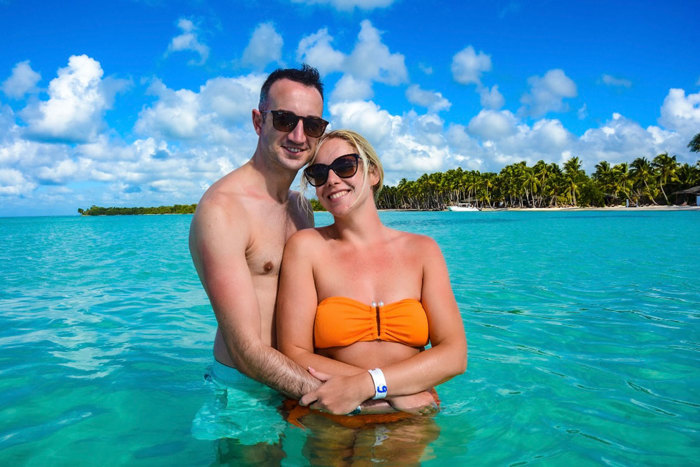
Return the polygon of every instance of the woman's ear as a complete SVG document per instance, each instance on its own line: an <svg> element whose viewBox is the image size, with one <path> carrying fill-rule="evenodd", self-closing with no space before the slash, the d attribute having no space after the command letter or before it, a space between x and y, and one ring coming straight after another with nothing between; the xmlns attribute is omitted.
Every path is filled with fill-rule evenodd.
<svg viewBox="0 0 700 467"><path fill-rule="evenodd" d="M379 178L377 168L373 165L370 164L370 166L368 170L369 179L369 183L373 190L374 191L379 182Z"/></svg>

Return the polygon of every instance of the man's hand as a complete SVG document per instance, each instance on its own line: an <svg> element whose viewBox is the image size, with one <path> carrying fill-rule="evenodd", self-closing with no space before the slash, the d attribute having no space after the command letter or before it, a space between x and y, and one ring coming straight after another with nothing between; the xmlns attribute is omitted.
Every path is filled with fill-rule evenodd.
<svg viewBox="0 0 700 467"><path fill-rule="evenodd" d="M373 383L369 373L364 372L351 376L332 376L309 368L309 373L322 382L321 386L314 391L308 393L301 398L300 403L313 409L336 414L347 414L356 409L358 405L362 406L361 413L366 414L388 413L402 411L418 415L430 415L438 412L438 406L436 400L430 390L411 395L392 397L386 400L370 400Z"/></svg>
<svg viewBox="0 0 700 467"><path fill-rule="evenodd" d="M300 400L301 405L308 406L313 409L335 414L347 414L353 411L366 400L371 398L373 394L372 390L373 384L369 373L365 372L350 376L332 376L309 368L309 374L322 381L322 385L317 389L306 394Z"/></svg>

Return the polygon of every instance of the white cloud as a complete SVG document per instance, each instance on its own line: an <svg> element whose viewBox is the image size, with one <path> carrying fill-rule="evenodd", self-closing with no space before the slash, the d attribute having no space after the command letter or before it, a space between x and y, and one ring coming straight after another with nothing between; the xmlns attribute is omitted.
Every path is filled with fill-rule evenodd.
<svg viewBox="0 0 700 467"><path fill-rule="evenodd" d="M476 90L479 92L481 105L486 108L493 109L500 109L505 104L505 100L501 93L498 90L498 86L494 85L491 89L484 87L480 87Z"/></svg>
<svg viewBox="0 0 700 467"><path fill-rule="evenodd" d="M25 94L38 92L36 85L41 80L41 75L33 70L30 65L29 60L17 63L13 68L11 76L2 83L2 91L9 97L17 99L22 98Z"/></svg>
<svg viewBox="0 0 700 467"><path fill-rule="evenodd" d="M117 80L102 81L103 71L99 62L85 55L70 57L67 67L59 69L58 76L51 81L49 87L49 100L32 104L23 110L22 114L28 124L27 132L31 137L43 140L59 140L75 142L87 141L95 138L102 126L102 118L105 111L110 108L115 93L125 86L125 82Z"/></svg>
<svg viewBox="0 0 700 467"><path fill-rule="evenodd" d="M432 67L428 65L423 63L419 63L418 65L420 70L427 75L432 75L434 71Z"/></svg>
<svg viewBox="0 0 700 467"><path fill-rule="evenodd" d="M538 117L550 112L558 112L565 111L569 108L562 99L574 97L577 95L577 88L575 83L560 69L554 69L548 71L543 77L535 76L529 78L528 81L531 87L530 92L521 98L521 103L524 105L521 111L534 117Z"/></svg>
<svg viewBox="0 0 700 467"><path fill-rule="evenodd" d="M331 45L333 38L325 27L316 33L310 35L305 37L301 40L297 49L297 61L307 63L317 68L321 75L326 75L332 72L342 70L343 65L345 58L344 54L334 49Z"/></svg>
<svg viewBox="0 0 700 467"><path fill-rule="evenodd" d="M629 80L615 77L608 74L603 74L601 79L603 83L609 86L622 87L630 88L632 86L632 82Z"/></svg>
<svg viewBox="0 0 700 467"><path fill-rule="evenodd" d="M320 5L329 5L341 11L349 11L355 8L366 10L370 10L380 8L385 8L392 5L395 0L292 0L293 3L299 3L311 5L317 4Z"/></svg>
<svg viewBox="0 0 700 467"><path fill-rule="evenodd" d="M452 74L455 81L461 84L481 84L481 74L491 70L491 60L490 56L485 54L481 51L477 54L471 45L456 54L453 58L451 68Z"/></svg>
<svg viewBox="0 0 700 467"><path fill-rule="evenodd" d="M0 168L0 196L14 196L27 195L36 188L36 184L28 180L19 170L13 169L8 169Z"/></svg>
<svg viewBox="0 0 700 467"><path fill-rule="evenodd" d="M329 109L334 127L351 129L358 132L364 136L375 145L380 142L388 138L391 134L392 126L395 118L386 111L381 109L374 102L356 101L354 102L342 102L330 105Z"/></svg>
<svg viewBox="0 0 700 467"><path fill-rule="evenodd" d="M502 111L488 110L484 109L476 116L471 120L468 126L469 132L485 140L499 140L516 133L517 121L514 115L509 110Z"/></svg>
<svg viewBox="0 0 700 467"><path fill-rule="evenodd" d="M257 106L260 88L265 76L254 74L237 78L217 78L207 81L200 89L198 93L187 89L175 90L169 89L161 81L155 81L149 89L151 93L158 96L158 101L152 106L141 111L134 130L143 135L157 135L168 139L204 142L231 142L234 137L232 133L232 125L247 123L250 119L250 111Z"/></svg>
<svg viewBox="0 0 700 467"><path fill-rule="evenodd" d="M192 60L189 64L203 64L207 60L209 53L209 47L201 43L198 37L197 29L192 21L184 18L178 19L178 27L182 30L182 34L177 36L172 39L168 47L166 54L173 52L184 51L192 51L198 54L200 59L199 62Z"/></svg>
<svg viewBox="0 0 700 467"><path fill-rule="evenodd" d="M409 101L413 104L422 106L428 108L429 112L435 113L444 110L449 110L451 103L438 92L423 90L419 86L414 84L407 89L406 94Z"/></svg>
<svg viewBox="0 0 700 467"><path fill-rule="evenodd" d="M273 23L262 23L258 25L253 33L250 41L243 53L242 62L247 65L250 65L258 69L263 69L268 63L280 61L281 57L283 42L283 38L275 29Z"/></svg>
<svg viewBox="0 0 700 467"><path fill-rule="evenodd" d="M587 118L588 116L587 104L586 106L585 102L582 107L580 107L577 111L577 115L579 120L583 120Z"/></svg>
<svg viewBox="0 0 700 467"><path fill-rule="evenodd" d="M614 113L611 118L600 127L587 130L579 139L574 149L577 154L586 155L582 157L590 171L598 161L605 160L613 164L624 162L630 162L636 158L643 156L650 159L662 152L675 152L682 149L687 140L682 140L678 133L653 126L644 129L638 123L628 119L618 113Z"/></svg>
<svg viewBox="0 0 700 467"><path fill-rule="evenodd" d="M345 74L338 81L331 95L331 100L336 102L341 101L346 101L365 100L369 99L373 96L373 92L370 81L364 80L360 80L356 79L351 75Z"/></svg>
<svg viewBox="0 0 700 467"><path fill-rule="evenodd" d="M345 71L357 78L370 80L392 85L397 85L407 81L408 75L403 55L396 53L391 53L386 45L381 42L380 32L372 26L368 19L361 22L361 28L355 48L346 60Z"/></svg>
<svg viewBox="0 0 700 467"><path fill-rule="evenodd" d="M79 172L83 171L90 163L90 161L86 159L82 159L79 163L69 158L68 159L64 159L50 166L40 166L36 172L36 176L44 184L63 184L71 180L75 179Z"/></svg>
<svg viewBox="0 0 700 467"><path fill-rule="evenodd" d="M331 97L343 100L362 99L369 99L372 95L371 86L374 81L394 86L404 83L408 80L408 74L404 61L404 56L397 53L392 53L386 45L382 43L380 33L367 19L361 22L361 27L357 40L352 51L347 55L340 51L333 48L331 44L333 39L324 28L315 33L305 37L301 40L297 49L297 56L298 60L317 67L322 74L326 74L339 71L344 73Z"/></svg>
<svg viewBox="0 0 700 467"><path fill-rule="evenodd" d="M152 92L158 95L159 99L155 106L142 110L135 128L138 132L143 134L152 133L162 135L168 138L179 139L191 139L199 136L201 132L200 126L205 124L204 120L200 114L200 103L196 93L185 89L174 91L166 88L162 83L158 82L151 86Z"/></svg>
<svg viewBox="0 0 700 467"><path fill-rule="evenodd" d="M661 115L658 122L667 128L675 130L691 137L700 130L700 93L686 95L684 89L674 89L669 90L661 108Z"/></svg>

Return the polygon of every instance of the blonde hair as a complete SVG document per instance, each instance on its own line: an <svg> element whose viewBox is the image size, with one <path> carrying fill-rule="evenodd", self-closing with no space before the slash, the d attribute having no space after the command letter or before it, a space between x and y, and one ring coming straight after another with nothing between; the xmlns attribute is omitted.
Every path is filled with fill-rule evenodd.
<svg viewBox="0 0 700 467"><path fill-rule="evenodd" d="M364 178L362 190L367 182L370 169L372 169L378 177L378 182L372 188L375 200L383 186L384 173L382 165L372 145L362 136L358 133L351 130L340 129L329 132L322 136L317 145L314 153L307 165L313 164L323 144L327 141L333 139L340 139L346 142L356 150L362 162L362 170ZM308 183L305 176L301 176L301 194L305 193Z"/></svg>

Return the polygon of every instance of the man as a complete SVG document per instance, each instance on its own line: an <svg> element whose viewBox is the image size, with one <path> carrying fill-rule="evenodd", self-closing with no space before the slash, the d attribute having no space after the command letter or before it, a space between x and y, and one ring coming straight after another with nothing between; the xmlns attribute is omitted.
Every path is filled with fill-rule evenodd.
<svg viewBox="0 0 700 467"><path fill-rule="evenodd" d="M258 109L252 109L252 123L259 137L257 147L250 161L222 178L209 188L200 201L191 225L189 245L194 264L214 310L218 324L214 347L214 355L217 362L248 376L296 399L321 384L307 372L275 349L274 313L280 264L285 241L297 230L313 226L313 218L299 201L299 194L288 190L297 173L309 160L327 124L321 117L323 110L323 86L315 69L304 65L302 69L284 69L273 72L263 85Z"/></svg>

